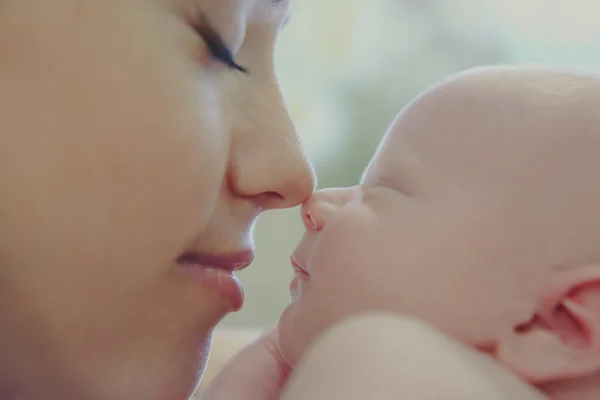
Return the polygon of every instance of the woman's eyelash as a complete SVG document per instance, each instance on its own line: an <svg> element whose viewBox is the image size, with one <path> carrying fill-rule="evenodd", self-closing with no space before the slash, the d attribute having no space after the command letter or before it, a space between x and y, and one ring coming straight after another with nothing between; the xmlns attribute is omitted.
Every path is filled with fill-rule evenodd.
<svg viewBox="0 0 600 400"><path fill-rule="evenodd" d="M196 32L203 40L212 56L217 60L226 64L229 68L237 70L247 74L248 70L236 62L229 48L225 44L221 36L207 21L205 17L201 15L194 24L193 27Z"/></svg>

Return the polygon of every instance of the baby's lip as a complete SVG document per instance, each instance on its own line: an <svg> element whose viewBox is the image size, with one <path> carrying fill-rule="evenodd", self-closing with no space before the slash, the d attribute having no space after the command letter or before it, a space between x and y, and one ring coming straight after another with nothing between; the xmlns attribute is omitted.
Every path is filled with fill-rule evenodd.
<svg viewBox="0 0 600 400"><path fill-rule="evenodd" d="M300 265L300 264L293 255L290 260L295 273L300 273L304 274L309 275L308 271Z"/></svg>
<svg viewBox="0 0 600 400"><path fill-rule="evenodd" d="M294 269L295 273L302 273L307 276L310 275L310 270L308 267L310 258L316 244L316 237L311 234L305 234L291 255L290 260L291 264Z"/></svg>

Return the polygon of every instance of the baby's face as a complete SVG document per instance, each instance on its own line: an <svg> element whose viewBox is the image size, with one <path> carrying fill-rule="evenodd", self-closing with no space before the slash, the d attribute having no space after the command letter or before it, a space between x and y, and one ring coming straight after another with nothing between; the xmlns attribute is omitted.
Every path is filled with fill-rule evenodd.
<svg viewBox="0 0 600 400"><path fill-rule="evenodd" d="M549 199L564 200L556 191L555 179L566 166L554 156L556 143L537 147L539 140L523 132L523 128L552 137L550 132L568 128L569 120L560 116L539 118L533 111L530 119L514 120L515 109L502 93L485 97L475 109L473 99L458 92L446 98L443 90L416 100L396 119L356 187L318 191L302 208L307 232L291 257L297 273L291 286L293 300L280 319L280 345L288 360L294 364L312 340L331 324L351 314L372 310L384 310L417 317L469 344L484 348L517 324L527 320L540 276L557 255L547 249L561 236L552 234L568 224L539 203L550 204ZM574 154L565 148L565 161Z"/></svg>
<svg viewBox="0 0 600 400"><path fill-rule="evenodd" d="M280 320L281 346L289 361L295 362L310 340L331 324L351 314L371 310L387 310L420 317L461 335L485 335L487 330L494 330L500 322L488 312L514 293L513 280L509 269L495 270L480 264L481 256L473 249L481 246L480 226L493 216L489 205L466 187L453 186L442 180L446 173L440 169L451 149L435 142L440 136L432 133L428 138L405 133L404 121L400 119L393 125L357 187L324 190L316 193L303 209L307 230L292 257L297 272L292 285L292 301ZM472 321L480 321L481 331L471 331Z"/></svg>

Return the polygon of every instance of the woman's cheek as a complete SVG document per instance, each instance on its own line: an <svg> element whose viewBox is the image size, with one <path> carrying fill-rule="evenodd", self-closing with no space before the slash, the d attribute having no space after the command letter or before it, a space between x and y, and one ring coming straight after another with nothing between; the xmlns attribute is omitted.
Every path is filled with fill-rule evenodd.
<svg viewBox="0 0 600 400"><path fill-rule="evenodd" d="M162 70L147 70L145 79L138 82L139 91L127 101L128 105L136 104L136 108L130 109L130 120L142 122L128 133L129 144L136 147L136 154L140 175L137 184L147 191L147 204L142 206L153 215L165 217L164 224L184 224L173 228L197 235L210 217L221 190L227 165L231 136L224 120L222 108L222 95L216 77L198 67L197 72L176 64Z"/></svg>
<svg viewBox="0 0 600 400"><path fill-rule="evenodd" d="M177 194L178 204L173 204L180 212L188 214L188 218L195 215L207 222L220 195L225 177L231 138L221 119L221 109L209 110L203 112L196 117L197 121L190 123L188 128L180 131L181 135L172 156L163 160L162 164L169 173L164 175L165 185L173 187L173 194Z"/></svg>

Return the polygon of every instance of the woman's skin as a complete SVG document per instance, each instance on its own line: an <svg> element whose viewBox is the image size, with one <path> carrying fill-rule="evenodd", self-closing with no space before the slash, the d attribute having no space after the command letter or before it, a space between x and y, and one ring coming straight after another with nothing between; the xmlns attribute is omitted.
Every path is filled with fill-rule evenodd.
<svg viewBox="0 0 600 400"><path fill-rule="evenodd" d="M251 227L262 210L297 206L309 196L314 186L313 172L303 154L280 93L273 66L273 52L278 33L287 15L287 2L267 0L5 0L0 5L0 183L0 398L21 400L86 399L187 399L202 373L213 327L236 306L230 298L180 266L183 253L248 263L252 248ZM218 59L192 25L196 22L213 27L247 75Z"/></svg>

